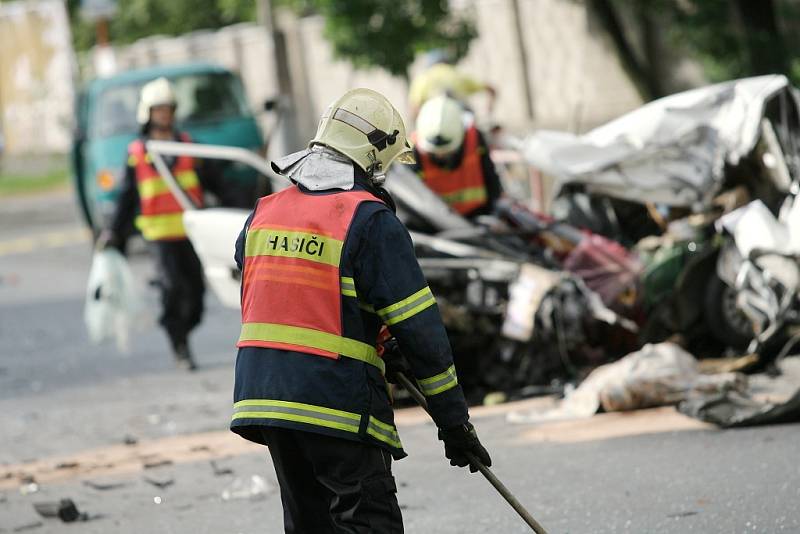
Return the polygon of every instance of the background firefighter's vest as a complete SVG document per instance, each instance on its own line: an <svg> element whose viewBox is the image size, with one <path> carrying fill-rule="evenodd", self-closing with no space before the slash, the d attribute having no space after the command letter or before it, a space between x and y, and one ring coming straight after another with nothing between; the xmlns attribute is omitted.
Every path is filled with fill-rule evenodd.
<svg viewBox="0 0 800 534"><path fill-rule="evenodd" d="M487 195L481 160L478 130L472 125L465 133L462 161L459 166L453 169L448 169L437 166L426 153L418 150L424 180L426 184L456 211L463 215L485 205L487 201Z"/></svg>
<svg viewBox="0 0 800 534"><path fill-rule="evenodd" d="M377 355L374 345L343 336L341 297L355 295L354 280L340 276L343 245L358 205L365 201L378 201L370 192L354 191L322 195L306 195L294 186L283 191L260 199L245 239L245 256L242 292L242 328L238 345L289 350L335 359L344 356L365 362L383 370L383 362Z"/></svg>
<svg viewBox="0 0 800 534"><path fill-rule="evenodd" d="M166 182L153 166L142 139L138 139L129 144L129 165L134 166L137 185L140 201L140 214L136 220L136 224L145 239L152 241L185 239L186 235L182 219L183 209L168 187ZM187 156L178 156L171 170L181 187L198 207L202 207L203 193L198 176L194 169L194 158ZM179 138L184 142L190 142L190 137L183 132Z"/></svg>

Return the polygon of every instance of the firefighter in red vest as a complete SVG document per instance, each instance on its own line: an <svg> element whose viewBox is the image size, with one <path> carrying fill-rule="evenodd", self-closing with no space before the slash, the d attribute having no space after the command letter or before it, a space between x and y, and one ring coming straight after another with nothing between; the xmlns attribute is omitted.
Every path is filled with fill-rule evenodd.
<svg viewBox="0 0 800 534"><path fill-rule="evenodd" d="M500 181L494 165L489 156L489 149L482 135L471 121L460 103L444 94L425 102L417 118L414 149L417 172L430 188L458 213L468 217L491 213L495 203L502 193Z"/></svg>
<svg viewBox="0 0 800 534"><path fill-rule="evenodd" d="M172 86L166 78L159 78L142 87L136 120L142 125L141 136L129 144L127 165L122 187L110 227L100 239L124 253L127 237L135 225L149 244L157 261L162 305L161 324L167 331L178 367L194 370L196 366L188 343L188 334L200 323L203 313L204 280L201 263L186 235L182 220L183 209L153 165L145 147L145 140L152 139L189 142L189 135L175 130L176 100ZM180 156L173 158L164 158L179 184L197 206L202 206L204 193L203 186L211 181L204 179L201 184L200 169L193 157Z"/></svg>
<svg viewBox="0 0 800 534"><path fill-rule="evenodd" d="M387 381L387 363L375 352L379 331L386 324L409 361L409 370L426 396L451 465L468 466L465 452L471 452L488 465L491 461L469 421L467 406L454 368L450 346L435 300L418 265L409 234L394 213L392 199L381 186L391 162L413 162L400 115L382 95L367 89L354 89L335 101L323 116L309 148L273 162L273 169L293 182L288 189L260 199L237 241L235 258L242 271L242 324L236 368L232 430L249 440L268 446L281 489L285 532L402 533L403 527L390 460L406 456L395 425Z"/></svg>

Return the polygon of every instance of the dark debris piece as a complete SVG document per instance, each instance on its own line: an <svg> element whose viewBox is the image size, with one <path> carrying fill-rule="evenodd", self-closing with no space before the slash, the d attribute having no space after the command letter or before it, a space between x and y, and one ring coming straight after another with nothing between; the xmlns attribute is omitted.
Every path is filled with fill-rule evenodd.
<svg viewBox="0 0 800 534"><path fill-rule="evenodd" d="M36 521L38 522L30 523L18 526L13 529L13 532L20 532L33 530L41 527L45 525L40 521Z"/></svg>
<svg viewBox="0 0 800 534"><path fill-rule="evenodd" d="M161 489L167 488L175 483L175 479L158 480L147 477L143 477L144 481L152 485Z"/></svg>
<svg viewBox="0 0 800 534"><path fill-rule="evenodd" d="M58 518L65 522L73 522L85 517L84 514L81 514L74 503L71 499L62 499L59 501L54 501L35 503L33 505L37 513L43 517L48 518Z"/></svg>
<svg viewBox="0 0 800 534"><path fill-rule="evenodd" d="M124 487L129 484L122 482L105 483L97 482L89 480L84 480L83 483L86 486L99 491L104 491L116 489Z"/></svg>
<svg viewBox="0 0 800 534"><path fill-rule="evenodd" d="M209 462L212 468L214 475L217 476L232 475L234 472L232 468L226 467L221 467L213 460Z"/></svg>
<svg viewBox="0 0 800 534"><path fill-rule="evenodd" d="M683 511L685 512L680 512L666 515L669 518L673 518L677 519L678 518L687 517L699 514L699 512L697 511Z"/></svg>
<svg viewBox="0 0 800 534"><path fill-rule="evenodd" d="M155 460L143 463L144 469L150 469L170 465L173 463L171 460L163 459L165 460Z"/></svg>
<svg viewBox="0 0 800 534"><path fill-rule="evenodd" d="M72 462L62 462L56 465L55 468L58 469L71 469L79 467L79 463L74 461L70 461Z"/></svg>

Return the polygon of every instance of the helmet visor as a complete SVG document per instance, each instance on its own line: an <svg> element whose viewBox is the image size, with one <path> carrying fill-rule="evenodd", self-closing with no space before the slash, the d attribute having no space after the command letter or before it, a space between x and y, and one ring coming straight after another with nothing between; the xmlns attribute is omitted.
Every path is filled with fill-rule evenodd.
<svg viewBox="0 0 800 534"><path fill-rule="evenodd" d="M398 163L405 164L413 164L417 163L412 150L409 146L407 142L405 148L399 153L395 159Z"/></svg>

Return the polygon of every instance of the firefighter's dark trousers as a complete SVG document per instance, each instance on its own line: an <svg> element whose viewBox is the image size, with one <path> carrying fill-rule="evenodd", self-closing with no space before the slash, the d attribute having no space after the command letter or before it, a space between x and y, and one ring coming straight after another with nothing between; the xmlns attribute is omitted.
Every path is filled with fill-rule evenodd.
<svg viewBox="0 0 800 534"><path fill-rule="evenodd" d="M403 532L402 517L396 497L396 486L391 470L391 455L378 447L358 442L301 431L270 427L264 427L262 433L273 461L280 487L284 516L284 526L286 534L325 534L330 533L365 534L370 533L399 534Z"/></svg>
<svg viewBox="0 0 800 534"><path fill-rule="evenodd" d="M159 322L166 330L173 344L185 342L190 331L200 323L203 313L203 299L205 289L202 266L189 240L155 241L151 243L156 260L158 275L158 284L161 292L162 312Z"/></svg>

